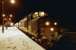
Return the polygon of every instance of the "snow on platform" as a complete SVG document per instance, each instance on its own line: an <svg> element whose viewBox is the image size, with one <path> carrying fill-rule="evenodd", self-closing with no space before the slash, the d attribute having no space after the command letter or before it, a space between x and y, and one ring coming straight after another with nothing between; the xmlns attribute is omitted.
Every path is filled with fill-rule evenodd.
<svg viewBox="0 0 76 50"><path fill-rule="evenodd" d="M32 40L26 35L17 28L15 27L8 27L8 29L5 28L4 30L5 30L3 34L2 31L2 27L0 27L0 50L46 50Z"/></svg>

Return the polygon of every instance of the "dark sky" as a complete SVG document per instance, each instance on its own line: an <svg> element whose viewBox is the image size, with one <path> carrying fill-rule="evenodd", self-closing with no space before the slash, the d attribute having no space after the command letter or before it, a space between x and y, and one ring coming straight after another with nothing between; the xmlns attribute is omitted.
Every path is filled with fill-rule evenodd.
<svg viewBox="0 0 76 50"><path fill-rule="evenodd" d="M75 20L76 22L76 6L74 5L76 5L75 1L57 1L59 0L56 1L52 0L54 1L48 0L21 0L23 1L23 5L19 11L18 10L17 17L26 15L35 10L43 10L47 11L50 17L53 16L63 16L62 19L63 17L62 21L63 19L63 25L66 26L71 27L75 27L76 28L75 24L76 26Z"/></svg>
<svg viewBox="0 0 76 50"><path fill-rule="evenodd" d="M62 1L63 0L59 1L61 0L57 1L59 0L55 1L49 1L49 5L48 3L49 7L48 6L50 17L51 15L54 16L63 16L63 24L64 26L76 28L76 22L75 24L76 18L76 6L75 8L76 4L75 1L64 1L66 0Z"/></svg>

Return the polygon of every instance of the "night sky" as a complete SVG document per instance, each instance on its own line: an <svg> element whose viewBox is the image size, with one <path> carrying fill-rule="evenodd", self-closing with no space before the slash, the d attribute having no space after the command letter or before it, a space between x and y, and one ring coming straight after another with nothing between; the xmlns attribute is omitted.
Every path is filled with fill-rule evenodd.
<svg viewBox="0 0 76 50"><path fill-rule="evenodd" d="M44 0L22 0L22 5L23 5L19 10L17 13L16 17L21 19L22 18L24 18L22 16L28 15L29 13L35 10L43 10L47 11L50 17L53 16L64 16L60 18L64 18L62 19L63 23L63 26L69 27L73 27L76 28L75 24L76 26L75 20L76 22L76 9L75 5L76 5L75 1L60 1L56 0L58 1ZM20 16L21 16L21 17L20 17Z"/></svg>

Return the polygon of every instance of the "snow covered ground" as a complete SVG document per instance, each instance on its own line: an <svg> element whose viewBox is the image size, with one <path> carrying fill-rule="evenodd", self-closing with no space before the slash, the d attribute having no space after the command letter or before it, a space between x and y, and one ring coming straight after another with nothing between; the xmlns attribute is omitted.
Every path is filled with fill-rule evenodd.
<svg viewBox="0 0 76 50"><path fill-rule="evenodd" d="M2 27L0 27L0 50L46 50L32 40L26 35L17 28L15 27L8 27L8 29L5 28L4 31L4 33L2 33Z"/></svg>

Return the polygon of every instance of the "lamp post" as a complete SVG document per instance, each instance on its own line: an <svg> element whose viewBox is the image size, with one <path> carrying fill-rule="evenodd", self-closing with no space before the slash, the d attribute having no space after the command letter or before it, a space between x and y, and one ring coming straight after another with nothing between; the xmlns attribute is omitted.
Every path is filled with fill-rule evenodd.
<svg viewBox="0 0 76 50"><path fill-rule="evenodd" d="M4 0L1 0L2 6L2 33L4 33L4 22L3 18L5 17L4 10Z"/></svg>
<svg viewBox="0 0 76 50"><path fill-rule="evenodd" d="M2 3L1 7L2 5L1 11L2 9L2 31L4 34L4 17L6 17L5 13L4 15L5 11L5 7L6 9L5 4L6 0L1 0L1 5ZM16 3L15 0L10 0L11 5L12 4L15 4ZM12 16L11 14L10 16Z"/></svg>

